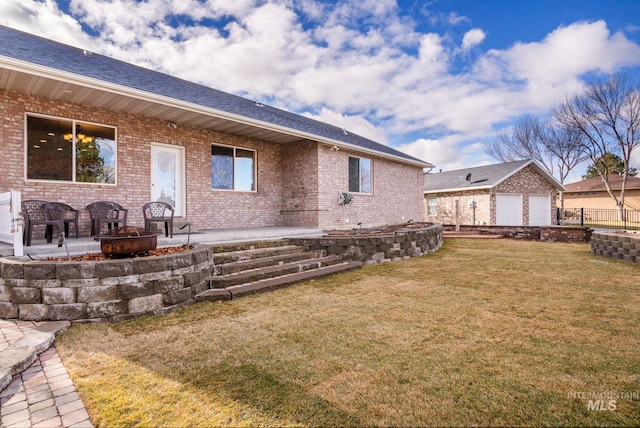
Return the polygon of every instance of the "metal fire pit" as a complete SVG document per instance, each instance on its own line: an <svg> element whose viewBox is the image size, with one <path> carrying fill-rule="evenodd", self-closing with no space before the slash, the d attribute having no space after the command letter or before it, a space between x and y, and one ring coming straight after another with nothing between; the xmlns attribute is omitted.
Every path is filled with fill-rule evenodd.
<svg viewBox="0 0 640 428"><path fill-rule="evenodd" d="M95 239L100 240L102 253L109 256L116 257L128 256L147 252L157 247L157 234L140 230L136 227L124 226L109 231Z"/></svg>

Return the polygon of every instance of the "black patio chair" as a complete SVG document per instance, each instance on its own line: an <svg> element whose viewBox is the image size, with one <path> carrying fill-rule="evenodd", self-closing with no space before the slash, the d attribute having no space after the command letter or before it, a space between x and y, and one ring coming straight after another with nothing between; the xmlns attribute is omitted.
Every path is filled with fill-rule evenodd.
<svg viewBox="0 0 640 428"><path fill-rule="evenodd" d="M24 220L23 241L26 246L31 246L33 231L33 227L39 225L45 225L45 237L48 243L52 243L53 233L53 226L58 226L58 231L61 232L64 230L64 221L61 217L56 218L52 218L48 215L53 209L47 201L31 199L29 200L23 200L21 204L22 212Z"/></svg>
<svg viewBox="0 0 640 428"><path fill-rule="evenodd" d="M65 237L69 238L69 225L73 223L74 227L76 236L77 239L79 236L78 226L79 216L79 210L75 209L69 205L61 202L48 202L48 211L50 219L58 219L62 218L64 226Z"/></svg>
<svg viewBox="0 0 640 428"><path fill-rule="evenodd" d="M128 209L114 202L108 201L98 201L90 204L86 207L90 214L91 222L91 235L94 236L100 235L103 225L107 224L109 230L115 227L126 226L127 224L127 219Z"/></svg>
<svg viewBox="0 0 640 428"><path fill-rule="evenodd" d="M164 223L165 231L165 236L173 237L173 229L174 207L167 203L156 201L147 203L143 207L143 213L145 224L145 230L150 231L151 227L151 223L157 222Z"/></svg>

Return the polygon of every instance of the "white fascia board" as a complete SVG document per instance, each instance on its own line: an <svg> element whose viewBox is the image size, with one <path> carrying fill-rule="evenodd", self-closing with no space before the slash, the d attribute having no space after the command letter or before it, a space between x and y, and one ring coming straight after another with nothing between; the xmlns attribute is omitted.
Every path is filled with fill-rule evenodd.
<svg viewBox="0 0 640 428"><path fill-rule="evenodd" d="M495 186L490 185L487 185L483 186L474 187L454 188L445 189L429 190L425 190L424 192L425 194L440 193L447 193L467 191L480 190L489 190L493 188Z"/></svg>
<svg viewBox="0 0 640 428"><path fill-rule="evenodd" d="M243 124L315 141L329 145L334 145L373 155L424 168L435 167L431 164L423 161L416 161L355 145L286 127L277 125L267 122L255 120L244 116L179 100L173 98L112 83L102 80L88 77L8 57L0 56L0 66L15 71L86 87L163 105L214 117L233 121Z"/></svg>

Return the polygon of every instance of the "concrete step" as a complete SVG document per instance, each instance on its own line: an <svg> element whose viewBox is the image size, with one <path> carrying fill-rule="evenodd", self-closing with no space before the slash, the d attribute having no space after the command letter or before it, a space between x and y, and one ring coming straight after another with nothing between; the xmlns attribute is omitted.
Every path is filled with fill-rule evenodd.
<svg viewBox="0 0 640 428"><path fill-rule="evenodd" d="M229 300L245 295L268 291L286 287L301 282L313 279L320 278L357 269L362 267L362 262L353 261L351 262L342 262L309 270L306 270L294 273L284 274L279 276L262 279L255 281L229 286L225 288L211 289L200 294L195 297L198 301Z"/></svg>
<svg viewBox="0 0 640 428"><path fill-rule="evenodd" d="M239 242L231 242L212 245L215 253L224 253L237 251L252 250L263 248L279 247L291 245L289 239L266 239L258 241L250 240Z"/></svg>
<svg viewBox="0 0 640 428"><path fill-rule="evenodd" d="M245 260L241 260L220 264L216 263L216 275L226 275L243 271L276 265L281 265L286 263L290 263L303 260L317 258L325 256L325 252L321 251L303 252L297 251L295 252L278 254L271 256L256 258L252 258Z"/></svg>
<svg viewBox="0 0 640 428"><path fill-rule="evenodd" d="M256 248L252 247L245 249L233 249L223 252L217 251L214 247L214 260L216 265L222 265L227 263L250 260L286 254L302 253L304 250L302 247L293 245L278 245L276 246L260 247Z"/></svg>
<svg viewBox="0 0 640 428"><path fill-rule="evenodd" d="M289 274L302 272L307 270L316 269L324 266L333 265L342 262L341 256L331 256L321 257L301 260L289 263L279 264L252 269L224 275L212 276L210 279L211 288L227 288L231 286L242 284Z"/></svg>

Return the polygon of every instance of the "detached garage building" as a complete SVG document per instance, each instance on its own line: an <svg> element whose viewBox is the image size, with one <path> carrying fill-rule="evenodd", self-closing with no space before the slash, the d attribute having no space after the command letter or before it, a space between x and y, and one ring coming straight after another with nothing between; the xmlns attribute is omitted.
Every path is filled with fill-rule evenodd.
<svg viewBox="0 0 640 428"><path fill-rule="evenodd" d="M435 222L447 225L459 224L464 225L538 226L551 225L553 221L558 191L563 191L564 187L551 175L533 160L518 161L470 168L446 172L425 174L425 197L426 221Z"/></svg>

